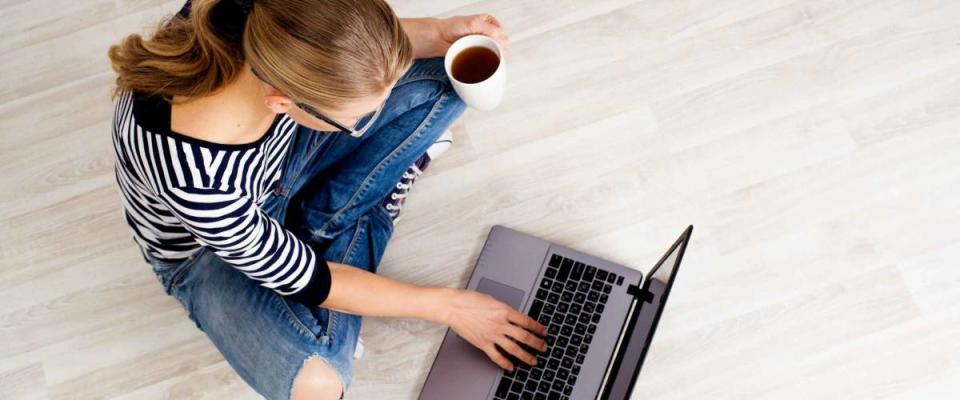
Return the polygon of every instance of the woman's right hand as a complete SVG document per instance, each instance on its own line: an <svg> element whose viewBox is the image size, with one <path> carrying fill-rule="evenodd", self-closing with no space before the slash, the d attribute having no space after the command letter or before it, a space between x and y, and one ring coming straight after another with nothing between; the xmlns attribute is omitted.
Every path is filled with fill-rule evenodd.
<svg viewBox="0 0 960 400"><path fill-rule="evenodd" d="M532 365L536 365L536 357L523 349L518 343L522 343L534 350L544 351L548 348L541 336L546 336L546 328L536 321L488 295L474 291L457 289L451 293L446 303L444 322L460 336L485 353L495 363L505 370L512 371L514 367L513 363L502 353L500 349L517 359Z"/></svg>

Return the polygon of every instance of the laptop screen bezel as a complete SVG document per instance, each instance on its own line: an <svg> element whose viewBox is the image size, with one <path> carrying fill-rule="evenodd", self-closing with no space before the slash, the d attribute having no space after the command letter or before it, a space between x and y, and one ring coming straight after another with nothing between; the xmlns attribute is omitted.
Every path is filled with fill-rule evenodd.
<svg viewBox="0 0 960 400"><path fill-rule="evenodd" d="M649 272L644 280L640 293L643 298L636 298L634 302L633 311L629 317L628 324L625 324L624 341L614 356L614 367L610 377L599 394L598 399L611 399L612 392L619 379L630 378L625 394L628 399L632 394L641 369L647 355L674 282L692 232L692 226L688 226L681 236L673 243L669 249ZM644 329L637 325L641 313L650 311L650 306L654 306L654 315L644 339L644 342L637 360L637 366L628 374L620 374L626 351L631 341L639 338L634 334L636 329ZM649 292L651 288L650 284L659 270L675 251L677 254L676 260L671 267L672 271L668 281L663 284L662 293L653 294ZM651 297L659 300L657 304L649 303L644 300Z"/></svg>

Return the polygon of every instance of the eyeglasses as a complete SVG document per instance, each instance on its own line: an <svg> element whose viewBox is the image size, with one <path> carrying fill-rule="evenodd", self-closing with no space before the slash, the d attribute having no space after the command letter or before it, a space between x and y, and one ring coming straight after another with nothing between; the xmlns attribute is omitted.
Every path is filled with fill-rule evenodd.
<svg viewBox="0 0 960 400"><path fill-rule="evenodd" d="M319 111L313 107L303 102L295 102L295 105L310 115L333 126L341 131L348 133L353 137L361 137L374 123L384 107L386 99L377 109L359 117L352 127L348 127L344 124L338 122L324 115ZM251 68L252 73L259 79L265 83L269 84L255 69Z"/></svg>

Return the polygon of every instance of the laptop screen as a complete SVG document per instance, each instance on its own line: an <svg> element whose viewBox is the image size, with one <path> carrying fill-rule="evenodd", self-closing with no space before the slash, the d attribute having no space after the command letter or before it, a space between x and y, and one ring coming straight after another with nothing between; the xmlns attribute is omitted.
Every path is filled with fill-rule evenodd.
<svg viewBox="0 0 960 400"><path fill-rule="evenodd" d="M626 328L626 335L623 346L618 358L620 362L613 374L612 381L608 386L609 390L601 397L605 399L627 399L632 390L648 350L674 280L692 229L690 227L684 233L650 272L644 286L645 295L636 302L633 309L634 317L631 324Z"/></svg>

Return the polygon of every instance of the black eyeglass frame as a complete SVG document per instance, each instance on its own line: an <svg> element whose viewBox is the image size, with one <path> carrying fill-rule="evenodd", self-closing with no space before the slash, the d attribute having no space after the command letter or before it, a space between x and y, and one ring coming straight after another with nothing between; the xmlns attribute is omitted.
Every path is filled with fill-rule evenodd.
<svg viewBox="0 0 960 400"><path fill-rule="evenodd" d="M322 113L306 103L296 102L294 104L310 115L333 126L341 131L345 132L356 138L361 137L374 123L385 105L385 100L375 111L365 114L358 118L353 128L349 128L342 124L322 114ZM266 80L252 67L251 72L259 79L265 83L273 85ZM361 129L357 129L358 124L368 118L370 118Z"/></svg>

